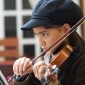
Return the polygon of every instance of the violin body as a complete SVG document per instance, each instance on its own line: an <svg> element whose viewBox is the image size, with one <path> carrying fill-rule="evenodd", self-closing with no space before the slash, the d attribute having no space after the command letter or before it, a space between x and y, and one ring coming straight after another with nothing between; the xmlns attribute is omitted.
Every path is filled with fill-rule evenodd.
<svg viewBox="0 0 85 85"><path fill-rule="evenodd" d="M59 68L62 63L68 58L70 54L73 50L71 46L70 45L66 45L63 49L58 52L56 56L53 56L50 63L53 65L55 65Z"/></svg>

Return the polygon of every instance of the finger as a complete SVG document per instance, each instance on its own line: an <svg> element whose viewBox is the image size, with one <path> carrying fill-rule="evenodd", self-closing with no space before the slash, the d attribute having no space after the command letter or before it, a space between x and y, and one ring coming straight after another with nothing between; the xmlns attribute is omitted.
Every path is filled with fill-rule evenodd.
<svg viewBox="0 0 85 85"><path fill-rule="evenodd" d="M15 69L16 60L13 65L13 71L15 75L16 71L15 73L16 69L15 71L16 67Z"/></svg>
<svg viewBox="0 0 85 85"><path fill-rule="evenodd" d="M39 72L40 74L44 74L46 69L46 65L44 65L40 67Z"/></svg>
<svg viewBox="0 0 85 85"><path fill-rule="evenodd" d="M49 63L47 66L50 72L52 69L52 65Z"/></svg>
<svg viewBox="0 0 85 85"><path fill-rule="evenodd" d="M13 71L15 74L16 69L15 71L16 67L16 64L17 60L16 60L13 65Z"/></svg>
<svg viewBox="0 0 85 85"><path fill-rule="evenodd" d="M39 80L41 80L44 76L46 68L46 65L44 65L40 67L39 72Z"/></svg>
<svg viewBox="0 0 85 85"><path fill-rule="evenodd" d="M27 73L31 73L33 71L33 67L29 67L26 71Z"/></svg>
<svg viewBox="0 0 85 85"><path fill-rule="evenodd" d="M40 61L40 62L34 64L33 69L33 70L35 77L39 79L39 70L41 66L45 65L44 61Z"/></svg>
<svg viewBox="0 0 85 85"><path fill-rule="evenodd" d="M33 71L36 78L38 78L38 67L36 63L33 67Z"/></svg>
<svg viewBox="0 0 85 85"><path fill-rule="evenodd" d="M47 79L51 81L51 82L55 82L57 79L58 75L56 74L51 73L51 74L47 76Z"/></svg>
<svg viewBox="0 0 85 85"><path fill-rule="evenodd" d="M25 71L31 67L32 67L32 60L31 62L29 58L24 59L27 61L24 62L23 71Z"/></svg>
<svg viewBox="0 0 85 85"><path fill-rule="evenodd" d="M21 57L21 62L19 64L19 75L22 76L24 63L26 60L26 58L24 56L22 59Z"/></svg>
<svg viewBox="0 0 85 85"><path fill-rule="evenodd" d="M30 69L25 70L22 74L22 76L31 72L32 72L32 67L28 68Z"/></svg>
<svg viewBox="0 0 85 85"><path fill-rule="evenodd" d="M16 60L13 66L13 68L14 74L19 75L19 64L21 59L20 58Z"/></svg>
<svg viewBox="0 0 85 85"><path fill-rule="evenodd" d="M19 75L19 65L21 61L21 59L19 59L16 63L16 67L15 65L16 69L16 75Z"/></svg>

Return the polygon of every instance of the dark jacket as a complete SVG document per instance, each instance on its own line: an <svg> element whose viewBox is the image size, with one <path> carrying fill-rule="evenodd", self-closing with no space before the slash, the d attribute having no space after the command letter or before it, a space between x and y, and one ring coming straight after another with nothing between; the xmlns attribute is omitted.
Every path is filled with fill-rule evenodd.
<svg viewBox="0 0 85 85"><path fill-rule="evenodd" d="M79 48L81 47L75 46L75 47L73 51L70 55L68 59L60 66L59 78L57 79L60 81L61 85L85 85L85 43L82 43L82 49ZM33 74L29 74L25 76L25 77L20 80L18 80L14 79L13 84L16 85L41 85L40 81L39 80L35 78L34 74L32 73Z"/></svg>

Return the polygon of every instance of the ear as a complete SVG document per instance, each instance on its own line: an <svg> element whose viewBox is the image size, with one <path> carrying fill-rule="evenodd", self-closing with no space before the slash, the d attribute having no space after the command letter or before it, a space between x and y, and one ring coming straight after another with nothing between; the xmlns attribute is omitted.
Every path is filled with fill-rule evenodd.
<svg viewBox="0 0 85 85"><path fill-rule="evenodd" d="M65 23L63 26L64 31L67 32L69 30L70 30L71 27L70 26L68 23Z"/></svg>

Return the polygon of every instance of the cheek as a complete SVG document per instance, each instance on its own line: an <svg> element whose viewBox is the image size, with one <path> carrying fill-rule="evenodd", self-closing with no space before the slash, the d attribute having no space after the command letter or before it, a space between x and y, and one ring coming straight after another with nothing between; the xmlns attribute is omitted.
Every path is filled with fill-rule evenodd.
<svg viewBox="0 0 85 85"><path fill-rule="evenodd" d="M48 47L52 45L58 38L59 37L53 36L49 37L47 40L46 38L46 43Z"/></svg>
<svg viewBox="0 0 85 85"><path fill-rule="evenodd" d="M56 34L52 35L47 39L46 40L48 46L50 46L62 36L62 34Z"/></svg>

